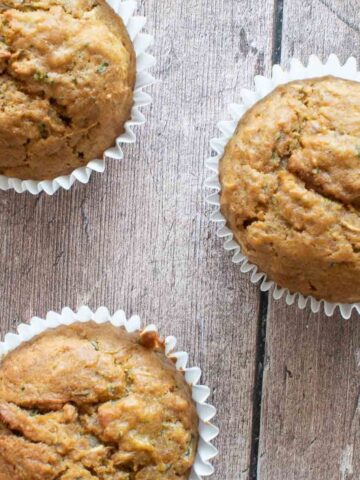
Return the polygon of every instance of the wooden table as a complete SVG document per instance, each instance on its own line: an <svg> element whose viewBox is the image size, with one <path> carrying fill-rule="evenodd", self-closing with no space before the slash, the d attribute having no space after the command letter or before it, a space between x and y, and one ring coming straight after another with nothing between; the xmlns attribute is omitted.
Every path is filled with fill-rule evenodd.
<svg viewBox="0 0 360 480"><path fill-rule="evenodd" d="M360 320L356 315L349 321L342 321L337 315L330 319L277 302L260 293L230 260L208 219L209 209L204 203L205 160L210 154L209 139L216 134L216 122L227 117L227 104L240 100L240 88L252 86L254 74L269 74L272 63L281 61L285 66L293 55L305 61L310 53L318 53L322 58L335 51L343 60L358 53L360 46L360 1L354 0L142 0L140 9L149 19L147 30L156 35L155 53L159 62L154 74L163 82L152 89L155 104L147 111L148 123L138 130L139 142L126 149L126 159L119 163L109 163L104 175L94 175L87 186L78 184L69 192L61 191L54 197L0 192L1 332L5 332L34 315L44 316L48 310L89 304L92 308L105 304L112 310L123 308L128 314L139 313L146 323L157 322L163 334L176 334L180 347L190 352L191 364L200 364L204 372L203 381L213 387L212 401L219 408L216 423L222 428L217 444L220 450L214 480L347 480L360 478L360 409L358 404L360 373Z"/></svg>

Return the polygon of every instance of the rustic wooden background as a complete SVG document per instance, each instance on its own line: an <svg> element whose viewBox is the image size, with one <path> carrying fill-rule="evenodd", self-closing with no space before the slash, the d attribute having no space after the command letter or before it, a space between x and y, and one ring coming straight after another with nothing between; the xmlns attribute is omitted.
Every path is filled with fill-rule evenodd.
<svg viewBox="0 0 360 480"><path fill-rule="evenodd" d="M335 51L344 60L350 55L358 56L360 45L360 1L353 0L141 0L140 11L149 18L147 30L157 36L154 52L159 61L154 73L163 82L152 89L155 104L147 111L148 123L138 131L139 141L126 149L126 159L120 163L109 163L104 175L94 175L87 186L78 184L69 192L61 191L54 197L0 192L0 286L1 333L5 332L34 315L45 315L47 311L87 304L94 308L104 304L111 309L124 308L128 314L139 313L146 323L155 322L160 325L162 334L177 334L181 348L190 351L191 363L202 365L205 380L213 389L212 401L219 407L216 422L221 428L214 480L348 480L360 478L360 409L359 405L360 359L360 319L355 316L348 322L336 316L330 319L268 299L230 261L208 220L209 211L204 202L205 159L209 154L209 139L216 134L216 122L227 117L226 105L238 100L241 87L251 87L254 74L269 74L272 62L287 64L292 55L306 60L309 54L317 53L323 58Z"/></svg>

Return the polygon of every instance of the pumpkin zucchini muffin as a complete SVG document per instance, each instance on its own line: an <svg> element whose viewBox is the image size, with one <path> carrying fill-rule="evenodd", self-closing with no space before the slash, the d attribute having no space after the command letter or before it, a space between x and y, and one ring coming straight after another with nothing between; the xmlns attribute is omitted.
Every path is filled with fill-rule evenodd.
<svg viewBox="0 0 360 480"><path fill-rule="evenodd" d="M99 326L92 322L62 327L49 331L22 345L4 358L0 366L0 480L76 480L80 479L129 480L184 480L188 478L195 456L198 438L196 409L191 397L191 389L186 383L183 375L165 355L164 346L155 333L130 334L109 324Z"/></svg>
<svg viewBox="0 0 360 480"><path fill-rule="evenodd" d="M239 123L236 132L226 148L220 164L221 198L221 210L246 256L281 287L320 299L336 302L351 303L360 301L360 83L329 77L321 77L282 85L248 111Z"/></svg>
<svg viewBox="0 0 360 480"><path fill-rule="evenodd" d="M136 74L136 59L133 47L122 20L103 0L5 0L0 3L0 174L21 179L44 180L67 174L95 158L102 158L105 149L113 145L116 137L123 132L125 122L129 119L133 102L133 92Z"/></svg>

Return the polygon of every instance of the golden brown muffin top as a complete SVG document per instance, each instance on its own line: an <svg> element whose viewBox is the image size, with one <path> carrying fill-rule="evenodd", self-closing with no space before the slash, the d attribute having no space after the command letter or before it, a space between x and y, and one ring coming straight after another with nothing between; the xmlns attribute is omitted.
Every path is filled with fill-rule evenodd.
<svg viewBox="0 0 360 480"><path fill-rule="evenodd" d="M279 87L258 103L241 119L235 134L227 146L220 165L221 193L221 209L246 255L276 282L292 291L340 302L354 302L360 299L360 83L329 77L297 81Z"/></svg>
<svg viewBox="0 0 360 480"><path fill-rule="evenodd" d="M68 173L96 158L102 158L104 150L113 145L115 139L123 130L124 124L129 117L133 103L133 91L135 80L135 54L122 19L102 0L8 0L0 2L0 174L25 179L49 179Z"/></svg>
<svg viewBox="0 0 360 480"><path fill-rule="evenodd" d="M45 480L60 479L169 480L187 479L195 456L198 436L196 411L191 396L191 390L185 381L184 376L164 354L164 346L155 333L130 334L109 324L98 325L93 322L60 327L46 332L8 354L0 364L0 480Z"/></svg>

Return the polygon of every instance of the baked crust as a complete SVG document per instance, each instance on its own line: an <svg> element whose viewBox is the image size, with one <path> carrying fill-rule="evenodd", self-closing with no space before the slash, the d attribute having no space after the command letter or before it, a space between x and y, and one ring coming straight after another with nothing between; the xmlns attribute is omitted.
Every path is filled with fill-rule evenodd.
<svg viewBox="0 0 360 480"><path fill-rule="evenodd" d="M220 163L221 199L221 210L246 256L281 287L320 299L336 302L348 303L360 301L360 83L329 77L292 82L279 87L248 111L240 121L235 134L227 146Z"/></svg>
<svg viewBox="0 0 360 480"><path fill-rule="evenodd" d="M104 150L114 144L115 138L123 132L125 122L130 118L136 74L136 58L132 44L122 21L104 0L6 0L0 4L0 174L21 179L44 180L71 173L74 169L87 164L91 159L103 157Z"/></svg>
<svg viewBox="0 0 360 480"><path fill-rule="evenodd" d="M130 334L109 324L98 325L93 322L60 327L47 332L24 344L6 356L0 365L0 480L66 479L145 480L184 480L188 478L195 456L198 438L196 409L183 375L164 354L164 346L155 333Z"/></svg>

